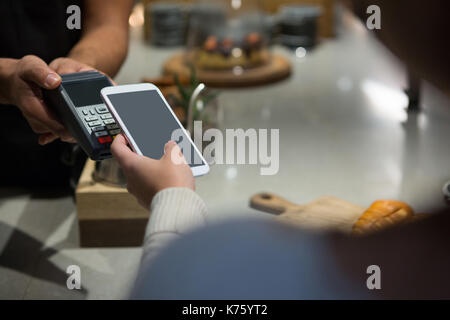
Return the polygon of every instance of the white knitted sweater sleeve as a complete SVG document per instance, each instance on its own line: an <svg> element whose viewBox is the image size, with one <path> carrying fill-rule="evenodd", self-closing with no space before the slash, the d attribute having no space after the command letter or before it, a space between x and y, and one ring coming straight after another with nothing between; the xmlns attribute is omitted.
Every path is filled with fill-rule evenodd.
<svg viewBox="0 0 450 320"><path fill-rule="evenodd" d="M185 233L195 228L206 225L207 221L207 209L205 204L201 198L193 191L187 188L170 188L161 191L155 196L151 204L151 213L146 232L143 248L142 264L148 266L157 254L172 241L177 239Z"/></svg>

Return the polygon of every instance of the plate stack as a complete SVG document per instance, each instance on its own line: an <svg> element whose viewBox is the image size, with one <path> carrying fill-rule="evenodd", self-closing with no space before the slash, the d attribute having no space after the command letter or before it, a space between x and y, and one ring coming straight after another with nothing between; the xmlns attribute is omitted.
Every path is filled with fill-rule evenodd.
<svg viewBox="0 0 450 320"><path fill-rule="evenodd" d="M188 15L186 9L182 4L159 2L147 6L148 16L150 19L151 37L151 44L159 46L175 46L184 45L186 40L186 33L188 22Z"/></svg>

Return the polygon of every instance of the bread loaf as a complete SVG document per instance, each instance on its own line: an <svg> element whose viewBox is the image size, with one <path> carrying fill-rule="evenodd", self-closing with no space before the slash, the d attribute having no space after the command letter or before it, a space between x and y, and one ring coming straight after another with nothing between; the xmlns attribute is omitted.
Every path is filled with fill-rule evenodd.
<svg viewBox="0 0 450 320"><path fill-rule="evenodd" d="M414 217L413 209L405 203L399 201L385 200L380 200L373 203L364 213L354 225L352 232L355 235L360 235L379 231L394 225L408 221Z"/></svg>

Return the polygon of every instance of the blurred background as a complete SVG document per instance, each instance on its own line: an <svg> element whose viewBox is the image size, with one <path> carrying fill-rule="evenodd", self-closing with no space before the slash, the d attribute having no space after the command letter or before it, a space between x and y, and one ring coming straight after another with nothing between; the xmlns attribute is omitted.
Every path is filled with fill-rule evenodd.
<svg viewBox="0 0 450 320"><path fill-rule="evenodd" d="M335 0L189 1L158 1L138 0L129 19L131 37L128 58L115 80L119 84L151 82L159 86L180 120L186 125L187 106L193 86L203 81L209 89L195 104L194 120L203 120L206 128L280 129L280 172L273 176L261 176L259 165L213 165L210 174L197 180L197 191L205 201L213 217L219 221L235 216L270 216L248 207L250 196L263 191L280 195L301 205L328 194L366 208L378 198L406 201L418 212L426 213L449 204L443 196L443 186L450 178L450 101L445 94L428 83L411 75L403 63L378 41L365 25ZM59 298L92 299L126 297L134 279L141 252L139 244L149 214L131 206L133 199L124 197L124 208L133 208L125 215L117 205L111 210L108 196L92 199L91 194L123 195L121 176L113 164L97 165L97 175L113 180L103 185L92 185L94 164L88 162L74 196L52 192L44 194L22 190L0 190L0 298ZM83 270L83 291L70 291L65 287L66 267L72 264L78 264Z"/></svg>

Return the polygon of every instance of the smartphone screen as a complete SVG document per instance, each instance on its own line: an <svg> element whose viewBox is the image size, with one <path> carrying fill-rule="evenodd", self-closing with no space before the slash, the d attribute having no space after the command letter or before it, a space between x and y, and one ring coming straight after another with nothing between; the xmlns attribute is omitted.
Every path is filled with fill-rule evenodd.
<svg viewBox="0 0 450 320"><path fill-rule="evenodd" d="M112 105L136 144L139 148L143 155L153 159L160 159L164 153L164 145L171 140L175 140L181 148L186 160L191 167L201 166L205 165L201 157L192 144L168 108L165 102L156 90L145 90L147 91L126 92L107 95Z"/></svg>

